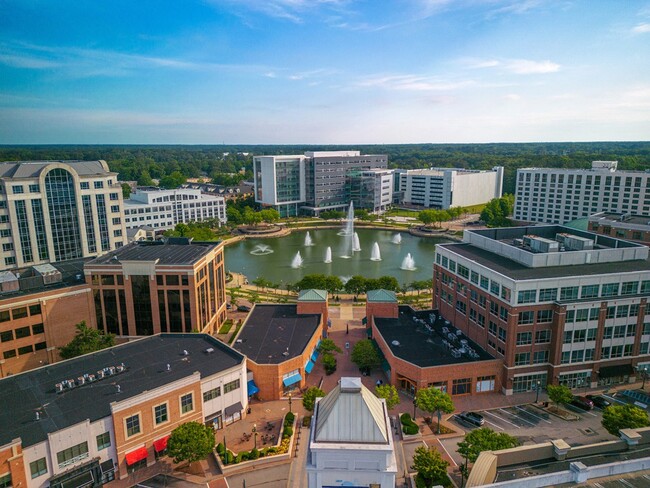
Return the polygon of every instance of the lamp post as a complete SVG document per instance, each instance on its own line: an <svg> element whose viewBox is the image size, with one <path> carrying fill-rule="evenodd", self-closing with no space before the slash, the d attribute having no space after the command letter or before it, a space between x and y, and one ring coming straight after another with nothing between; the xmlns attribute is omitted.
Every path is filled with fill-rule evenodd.
<svg viewBox="0 0 650 488"><path fill-rule="evenodd" d="M288 395L289 403L289 408L291 414L292 412L292 395L290 392Z"/></svg>
<svg viewBox="0 0 650 488"><path fill-rule="evenodd" d="M416 409L417 399L418 398L414 397L413 402L413 419L417 418L416 417Z"/></svg>
<svg viewBox="0 0 650 488"><path fill-rule="evenodd" d="M254 449L256 449L256 445L257 433L256 424L253 424L252 433L253 431L254 437Z"/></svg>
<svg viewBox="0 0 650 488"><path fill-rule="evenodd" d="M537 405L539 398L539 393L541 382L540 380L537 380L536 385L536 398L535 402Z"/></svg>
<svg viewBox="0 0 650 488"><path fill-rule="evenodd" d="M647 372L648 370L647 366L644 366L640 371L642 374L642 391L645 387L645 384L647 376Z"/></svg>

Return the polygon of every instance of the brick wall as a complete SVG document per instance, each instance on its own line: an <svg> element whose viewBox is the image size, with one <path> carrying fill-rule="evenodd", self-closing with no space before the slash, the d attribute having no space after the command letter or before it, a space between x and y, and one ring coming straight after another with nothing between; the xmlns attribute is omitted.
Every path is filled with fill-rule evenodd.
<svg viewBox="0 0 650 488"><path fill-rule="evenodd" d="M318 302L300 302L300 300L297 304L297 314L321 314L322 318L322 327L323 335L326 336L327 334L328 312L328 301Z"/></svg>
<svg viewBox="0 0 650 488"><path fill-rule="evenodd" d="M4 446L0 447L0 473L3 475L8 473L11 474L11 486L16 487L27 487L27 477L26 470L30 468L24 465L22 449L20 439Z"/></svg>
<svg viewBox="0 0 650 488"><path fill-rule="evenodd" d="M367 302L366 307L366 314L368 321L368 327L370 327L372 322L373 317L388 318L399 318L398 303L376 302Z"/></svg>

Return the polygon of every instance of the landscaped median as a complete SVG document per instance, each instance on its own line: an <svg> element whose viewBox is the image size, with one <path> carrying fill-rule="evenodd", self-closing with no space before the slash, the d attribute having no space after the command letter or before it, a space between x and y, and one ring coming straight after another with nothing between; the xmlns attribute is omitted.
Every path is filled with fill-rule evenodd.
<svg viewBox="0 0 650 488"><path fill-rule="evenodd" d="M262 464L266 464L285 461L290 463L294 440L294 435L297 419L294 413L287 413L284 418L282 434L276 445L260 449L253 449L249 451L242 451L236 454L221 443L216 446L213 454L222 473L226 475L231 474L248 469L253 463Z"/></svg>

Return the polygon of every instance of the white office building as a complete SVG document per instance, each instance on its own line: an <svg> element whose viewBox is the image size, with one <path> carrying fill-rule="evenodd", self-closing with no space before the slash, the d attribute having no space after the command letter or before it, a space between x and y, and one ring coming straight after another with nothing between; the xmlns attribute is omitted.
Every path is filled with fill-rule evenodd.
<svg viewBox="0 0 650 488"><path fill-rule="evenodd" d="M215 218L222 224L226 224L226 206L224 197L203 194L199 189L177 189L169 190L151 187L144 187L136 190L124 203L125 224L127 229L139 228L144 225L151 227L155 230L163 230L172 229L179 223L197 222Z"/></svg>
<svg viewBox="0 0 650 488"><path fill-rule="evenodd" d="M360 378L343 377L335 388L323 398L317 399L310 434L306 468L309 488L321 488L335 486L394 488L397 469L393 439L385 400L378 398L363 385Z"/></svg>
<svg viewBox="0 0 650 488"><path fill-rule="evenodd" d="M530 222L562 224L577 219L584 218L600 212L619 213L639 215L650 215L650 173L639 171L617 171L617 161L593 161L591 169L525 168L517 171L515 202L513 215L515 220Z"/></svg>
<svg viewBox="0 0 650 488"><path fill-rule="evenodd" d="M122 188L117 182L117 173L110 172L105 160L91 161L21 161L0 163L0 243L2 247L0 270L10 269L81 258L98 256L122 246L126 241L126 233L122 217Z"/></svg>
<svg viewBox="0 0 650 488"><path fill-rule="evenodd" d="M503 182L503 167L496 167L491 170L468 170L456 168L438 168L407 170L397 170L394 177L399 180L399 194L398 203L431 208L448 209L452 207L464 207L486 203L492 199L501 197Z"/></svg>

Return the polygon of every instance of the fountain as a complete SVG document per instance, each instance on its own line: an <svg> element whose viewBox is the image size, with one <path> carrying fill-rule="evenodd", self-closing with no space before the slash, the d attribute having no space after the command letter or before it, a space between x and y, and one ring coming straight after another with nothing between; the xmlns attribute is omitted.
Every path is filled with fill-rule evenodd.
<svg viewBox="0 0 650 488"><path fill-rule="evenodd" d="M307 247L312 246L314 245L309 231L307 231L305 236L304 245L305 246Z"/></svg>
<svg viewBox="0 0 650 488"><path fill-rule="evenodd" d="M400 268L403 270L413 271L416 270L415 263L415 262L410 253L407 253L406 257L403 260Z"/></svg>
<svg viewBox="0 0 650 488"><path fill-rule="evenodd" d="M354 231L352 242L352 250L353 252L357 252L361 251L361 249L358 234L355 232Z"/></svg>
<svg viewBox="0 0 650 488"><path fill-rule="evenodd" d="M394 235L392 239L392 243L395 244L400 244L402 240L401 234L399 233L395 235Z"/></svg>
<svg viewBox="0 0 650 488"><path fill-rule="evenodd" d="M381 258L380 249L377 241L373 245L371 253L371 258L369 258L373 261L381 261Z"/></svg>
<svg viewBox="0 0 650 488"><path fill-rule="evenodd" d="M294 257L292 261L291 266L292 268L297 269L301 267L303 263L303 259L299 251L298 251Z"/></svg>
<svg viewBox="0 0 650 488"><path fill-rule="evenodd" d="M331 263L332 261L332 252L331 247L328 246L326 249L324 263Z"/></svg>
<svg viewBox="0 0 650 488"><path fill-rule="evenodd" d="M355 249L354 242L355 233L354 232L354 209L353 204L351 201L350 204L344 229L337 234L345 237L341 257L346 258L351 258ZM358 244L358 235L357 237L357 246L359 249L355 250L361 250Z"/></svg>
<svg viewBox="0 0 650 488"><path fill-rule="evenodd" d="M254 247L254 249L249 253L257 256L261 256L273 253L274 252L272 248L268 245L264 244L259 244Z"/></svg>

